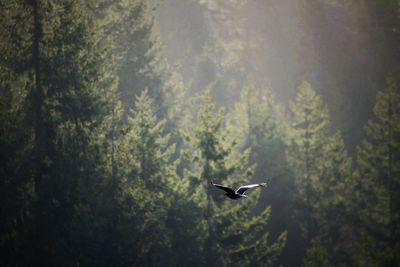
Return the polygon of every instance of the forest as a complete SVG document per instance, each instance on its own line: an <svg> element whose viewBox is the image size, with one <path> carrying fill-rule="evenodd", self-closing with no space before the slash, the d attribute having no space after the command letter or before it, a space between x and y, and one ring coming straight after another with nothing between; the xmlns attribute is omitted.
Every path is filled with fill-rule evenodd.
<svg viewBox="0 0 400 267"><path fill-rule="evenodd" d="M0 266L298 266L311 267L356 266L360 267L400 266L400 0L0 0ZM212 182L234 188L247 184L267 182L267 187L248 190L248 197L236 200L228 199Z"/></svg>

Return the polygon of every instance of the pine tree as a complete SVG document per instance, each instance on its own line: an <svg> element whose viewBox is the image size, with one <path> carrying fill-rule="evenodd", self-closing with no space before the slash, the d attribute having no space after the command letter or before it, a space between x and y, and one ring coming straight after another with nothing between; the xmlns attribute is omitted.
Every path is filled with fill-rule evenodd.
<svg viewBox="0 0 400 267"><path fill-rule="evenodd" d="M321 241L319 238L315 238L312 240L312 244L311 246L307 251L307 256L304 260L304 265L302 266L309 267L318 266L325 267L329 267L334 266L328 261L329 255L327 251L323 245L322 246Z"/></svg>
<svg viewBox="0 0 400 267"><path fill-rule="evenodd" d="M275 135L279 135L279 123L278 123L280 112L279 107L275 102L271 90L269 86L262 88L258 86L253 78L248 77L241 92L239 101L235 105L231 112L228 115L228 123L233 125L237 124L244 125L241 127L237 127L233 130L242 130L243 132L236 134L234 137L245 141L244 146L257 147L257 142L261 142L265 139L272 139Z"/></svg>
<svg viewBox="0 0 400 267"><path fill-rule="evenodd" d="M365 128L366 137L357 149L358 182L357 186L360 206L359 215L363 227L361 229L361 247L357 250L360 254L355 254L357 264L370 266L381 265L394 265L399 264L400 260L398 256L400 245L398 241L399 237L400 208L399 204L400 174L399 161L400 157L399 153L400 141L400 109L399 102L400 98L395 80L392 76L388 76L386 90L378 92L374 109L374 119L370 120Z"/></svg>
<svg viewBox="0 0 400 267"><path fill-rule="evenodd" d="M324 254L330 257L327 262L333 261L337 264L346 260L337 256L346 254L345 249L338 244L344 244L346 239L345 235L347 215L350 210L352 198L351 191L353 181L351 173L352 165L339 132L333 135L329 135L329 114L321 99L307 82L303 82L299 88L299 93L291 106L292 124L289 134L289 141L288 160L295 178L298 204L296 217L302 228L304 241L309 248L307 260L308 264L318 259L309 259L316 254L311 251L322 249L328 251Z"/></svg>
<svg viewBox="0 0 400 267"><path fill-rule="evenodd" d="M123 265L129 264L159 266L169 257L170 249L170 236L166 224L174 192L172 188L177 183L176 164L171 158L175 151L175 146L169 143L170 135L165 133L165 120L158 120L156 116L153 101L148 95L147 91L143 91L135 100L135 108L129 117L125 129L125 134L116 141L116 179L118 184L117 195L118 220L116 224L118 239L118 258L116 262Z"/></svg>
<svg viewBox="0 0 400 267"><path fill-rule="evenodd" d="M30 176L30 169L29 162L32 158L33 134L32 128L28 127L30 123L30 109L29 93L33 87L33 82L30 78L31 74L30 66L27 62L31 56L31 48L30 44L31 30L30 10L24 7L25 3L14 1L0 1L0 23L2 28L0 32L0 153L0 200L1 204L0 211L0 265L8 266L15 265L25 265L29 263L24 251L30 247L28 241L30 237L29 226L31 220L30 213L33 197L33 185Z"/></svg>
<svg viewBox="0 0 400 267"><path fill-rule="evenodd" d="M268 228L272 236L276 236L286 229L290 231L288 223L292 212L290 205L292 196L294 195L294 189L287 162L285 152L285 130L286 128L284 115L280 106L276 103L270 86L260 87L251 76L248 78L241 92L239 101L235 104L233 109L227 115L228 119L227 123L234 134L231 133L229 137L233 140L240 140L238 145L240 150L251 149L249 160L252 163L256 164L253 179L255 181L267 180L268 184L268 194L261 195L260 202L265 204L257 208L259 209L270 205L272 209ZM287 245L283 252L287 249Z"/></svg>
<svg viewBox="0 0 400 267"><path fill-rule="evenodd" d="M255 169L255 177L262 179L268 179L269 182L276 182L271 179L278 179L285 172L286 159L284 153L284 146L283 142L285 134L285 126L283 114L281 107L276 103L269 87L262 88L258 86L253 79L249 78L242 90L240 99L235 105L228 115L228 124L232 129L235 134L230 135L232 139L241 140L240 145L241 149L251 148L250 162L258 164Z"/></svg>
<svg viewBox="0 0 400 267"><path fill-rule="evenodd" d="M1 3L5 14L4 20L8 26L2 32L3 45L7 48L0 75L5 75L5 86L11 94L5 97L14 100L10 103L17 104L8 110L21 110L16 121L24 129L15 135L16 140L21 141L19 148L12 152L20 155L18 166L23 164L25 170L18 186L23 195L31 195L31 201L25 198L25 203L29 204L28 218L24 220L25 241L28 247L23 250L18 249L19 257L33 264L47 264L54 265L58 262L75 263L76 258L70 240L70 225L82 191L78 192L81 183L92 176L91 169L94 163L90 153L91 133L99 124L107 106L104 96L109 88L105 74L107 70L103 49L98 45L97 25L95 20L90 19L90 7L83 3L35 0L35 1L9 3L5 1ZM17 182L20 174L14 175L8 179ZM29 146L23 148L28 141ZM18 28L12 28L13 23Z"/></svg>
<svg viewBox="0 0 400 267"><path fill-rule="evenodd" d="M120 97L124 104L125 115L129 114L129 109L132 108L137 95L139 95L141 91L146 90L160 108L160 114L164 114L166 107L164 102L168 96L172 93L174 87L171 83L172 78L172 74L165 59L162 54L162 44L152 15L150 11L146 0L137 0L133 1L123 0L117 1L106 1L105 8L106 14L102 16L107 18L106 31L111 37L113 41L113 54L116 60L118 67L118 76L119 80L118 89Z"/></svg>
<svg viewBox="0 0 400 267"><path fill-rule="evenodd" d="M292 127L290 133L290 149L288 153L289 163L296 174L295 179L298 191L299 200L302 206L303 213L310 217L313 212L313 205L319 198L317 191L316 185L321 177L322 172L321 167L323 162L325 146L327 141L328 113L319 96L314 91L309 83L304 82L300 85L298 95L291 105L292 123ZM315 234L315 223L313 218L309 217L304 222L306 240Z"/></svg>
<svg viewBox="0 0 400 267"><path fill-rule="evenodd" d="M321 179L314 184L316 192L319 196L317 202L313 203L314 209L314 217L318 228L317 236L312 238L311 245L307 250L307 254L304 260L309 266L326 264L327 266L346 265L351 263L351 248L354 241L352 225L355 209L354 203L355 203L354 191L355 181L352 172L352 161L347 152L342 138L339 132L337 132L328 138L325 151L325 156L322 168Z"/></svg>
<svg viewBox="0 0 400 267"><path fill-rule="evenodd" d="M229 265L235 262L245 266L258 264L263 261L268 265L272 264L281 250L285 242L286 234L282 234L274 244L268 244L268 234L265 227L271 210L267 208L255 215L250 215L257 203L260 192L252 192L251 198L247 199L238 205L234 205L210 185L211 181L229 185L234 187L250 181L253 167L248 165L249 150L241 153L235 148L236 144L228 137L232 131L225 127L225 117L223 109L217 109L208 89L206 92L197 98L197 105L194 122L186 122L187 126L185 136L186 143L185 159L188 164L185 173L185 179L189 180L193 196L199 206L203 209L203 213L198 215L198 220L202 227L204 258L206 264L217 264Z"/></svg>

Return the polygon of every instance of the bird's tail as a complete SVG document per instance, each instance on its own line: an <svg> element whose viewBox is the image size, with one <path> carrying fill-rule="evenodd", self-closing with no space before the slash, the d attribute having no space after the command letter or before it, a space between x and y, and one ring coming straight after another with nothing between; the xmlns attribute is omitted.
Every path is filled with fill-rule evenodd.
<svg viewBox="0 0 400 267"><path fill-rule="evenodd" d="M267 186L267 183L265 182L261 183L259 183L259 185L264 187Z"/></svg>

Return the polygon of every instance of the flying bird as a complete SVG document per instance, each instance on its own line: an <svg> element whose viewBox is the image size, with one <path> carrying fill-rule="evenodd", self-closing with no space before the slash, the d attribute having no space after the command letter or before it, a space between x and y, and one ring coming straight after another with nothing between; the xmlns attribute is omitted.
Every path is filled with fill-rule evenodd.
<svg viewBox="0 0 400 267"><path fill-rule="evenodd" d="M247 198L248 196L244 194L248 189L259 187L264 187L268 184L264 182L265 183L252 184L248 185L240 186L236 191L228 187L222 186L224 185L214 184L212 181L211 183L212 185L216 187L225 191L226 192L225 195L230 198L233 199L238 199L243 197Z"/></svg>

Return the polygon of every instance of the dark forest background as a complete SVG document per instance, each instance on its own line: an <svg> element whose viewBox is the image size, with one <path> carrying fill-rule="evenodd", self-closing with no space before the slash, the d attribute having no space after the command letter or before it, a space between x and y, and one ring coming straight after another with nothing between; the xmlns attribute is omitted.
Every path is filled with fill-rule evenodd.
<svg viewBox="0 0 400 267"><path fill-rule="evenodd" d="M0 266L400 266L400 257L400 1L395 0L90 0L0 0ZM210 185L211 181L233 187L253 182L268 182L268 187L251 191L248 198L234 202Z"/></svg>

